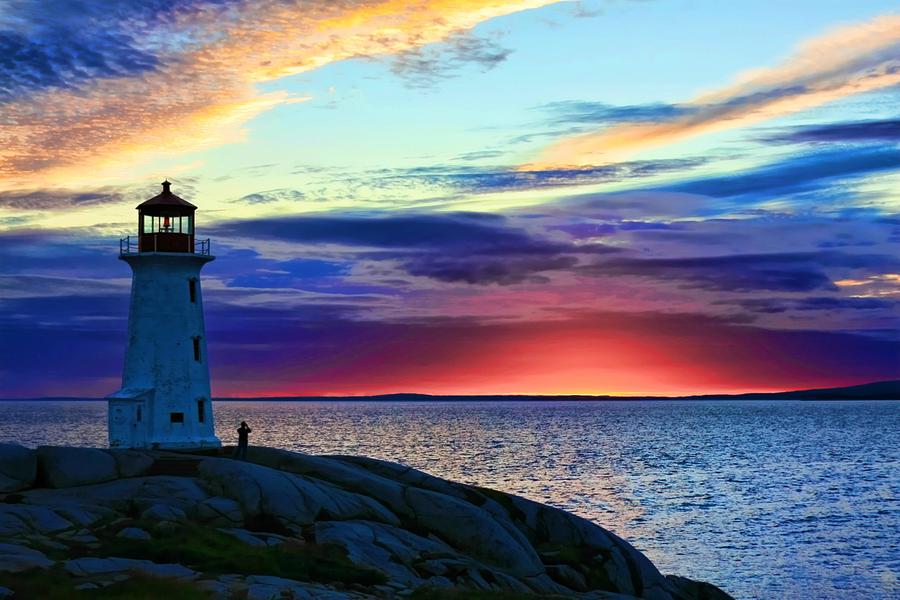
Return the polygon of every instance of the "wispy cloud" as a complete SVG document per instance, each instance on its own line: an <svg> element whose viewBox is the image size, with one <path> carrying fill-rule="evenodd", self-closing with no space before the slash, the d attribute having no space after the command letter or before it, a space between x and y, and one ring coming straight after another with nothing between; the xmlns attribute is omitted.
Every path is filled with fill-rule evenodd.
<svg viewBox="0 0 900 600"><path fill-rule="evenodd" d="M649 122L637 119L632 122L622 123L597 131L564 138L546 148L528 168L553 168L605 164L642 150L662 146L701 134L735 128L816 106L851 95L885 88L900 83L900 15L887 15L859 24L840 28L803 43L793 55L777 66L749 71L740 76L730 85L695 98L680 107L686 114Z"/></svg>
<svg viewBox="0 0 900 600"><path fill-rule="evenodd" d="M512 51L499 45L496 40L477 36L467 32L453 35L444 43L426 47L417 47L399 54L391 63L391 72L404 79L409 87L422 88L432 87L441 80L452 76L465 66L475 64L485 71L490 70L506 60Z"/></svg>
<svg viewBox="0 0 900 600"><path fill-rule="evenodd" d="M53 189L49 190L27 190L0 192L0 207L21 210L50 210L62 208L73 208L81 206L116 203L125 200L126 196L121 189L105 188L98 190L77 192L70 190Z"/></svg>
<svg viewBox="0 0 900 600"><path fill-rule="evenodd" d="M693 111L691 107L661 103L655 103L639 105L625 105L619 106L601 102L581 101L559 101L542 105L540 109L550 114L551 122L555 124L605 124L627 122L657 121L670 118L683 116Z"/></svg>
<svg viewBox="0 0 900 600"><path fill-rule="evenodd" d="M193 150L240 138L242 124L255 115L280 104L305 100L282 92L261 92L256 84L311 70L342 59L400 54L462 32L487 19L547 4L555 0L502 0L453 2L436 0L366 2L354 1L341 3L262 0L251 2L156 2L149 11L129 12L126 3L106 15L102 42L84 56L62 43L57 51L42 45L42 55L31 56L23 39L83 27L87 46L100 33L85 24L78 7L45 14L39 32L29 19L8 15L0 21L6 46L18 48L5 65L16 75L4 89L0 130L0 187L12 188L47 183L65 177L71 182L104 168L114 174L115 168L149 154ZM34 14L41 3L22 3L17 10ZM103 11L87 2L82 8L90 15Z"/></svg>

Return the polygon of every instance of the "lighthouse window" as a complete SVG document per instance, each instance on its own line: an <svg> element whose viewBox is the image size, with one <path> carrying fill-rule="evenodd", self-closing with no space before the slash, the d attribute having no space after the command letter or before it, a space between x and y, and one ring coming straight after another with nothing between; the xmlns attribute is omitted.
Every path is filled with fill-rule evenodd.
<svg viewBox="0 0 900 600"><path fill-rule="evenodd" d="M184 412L171 412L170 415L170 423L184 423Z"/></svg>
<svg viewBox="0 0 900 600"><path fill-rule="evenodd" d="M139 423L142 419L142 407L138 406L136 410L136 419Z"/></svg>
<svg viewBox="0 0 900 600"><path fill-rule="evenodd" d="M189 279L189 294L191 303L196 303L196 279Z"/></svg>
<svg viewBox="0 0 900 600"><path fill-rule="evenodd" d="M203 424L205 421L205 402L202 400L197 400L198 422Z"/></svg>
<svg viewBox="0 0 900 600"><path fill-rule="evenodd" d="M193 344L194 360L198 362L200 361L200 337L193 337Z"/></svg>

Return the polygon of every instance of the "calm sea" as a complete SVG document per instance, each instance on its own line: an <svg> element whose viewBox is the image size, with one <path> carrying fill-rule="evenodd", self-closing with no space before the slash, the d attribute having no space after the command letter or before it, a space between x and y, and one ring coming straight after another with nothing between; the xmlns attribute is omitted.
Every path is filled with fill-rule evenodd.
<svg viewBox="0 0 900 600"><path fill-rule="evenodd" d="M900 598L900 402L882 402L712 401L470 402L217 402L215 408L219 436L233 444L238 421L247 420L253 429L250 442L312 453L361 454L401 462L443 477L512 492L578 513L618 533L650 556L662 571L714 582L739 598L778 599ZM106 441L105 402L0 402L0 440L29 444L103 445Z"/></svg>

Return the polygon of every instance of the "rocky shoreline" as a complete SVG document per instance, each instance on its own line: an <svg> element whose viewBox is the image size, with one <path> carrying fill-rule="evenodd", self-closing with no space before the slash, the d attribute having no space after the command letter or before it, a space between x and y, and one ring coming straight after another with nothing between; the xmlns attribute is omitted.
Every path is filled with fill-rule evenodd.
<svg viewBox="0 0 900 600"><path fill-rule="evenodd" d="M444 480L398 464L357 456L315 456L268 448L250 448L247 462L231 460L228 449L197 453L57 447L28 448L0 443L0 598L231 598L248 600L418 598L569 598L675 600L717 600L731 597L711 584L661 574L646 557L612 533L585 519L517 496Z"/></svg>

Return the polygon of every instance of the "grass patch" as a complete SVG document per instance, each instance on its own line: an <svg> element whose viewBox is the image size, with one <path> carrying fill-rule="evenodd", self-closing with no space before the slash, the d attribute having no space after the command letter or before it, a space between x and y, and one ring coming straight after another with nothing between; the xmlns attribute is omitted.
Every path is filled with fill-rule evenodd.
<svg viewBox="0 0 900 600"><path fill-rule="evenodd" d="M91 555L146 559L159 563L177 563L208 574L238 573L242 574L271 575L298 580L352 584L373 585L385 583L387 578L377 570L355 565L347 558L343 549L337 546L286 542L277 546L254 547L243 543L228 534L192 523L186 523L171 531L153 531L151 540L138 540L119 538L114 535L102 536L100 548L88 550Z"/></svg>
<svg viewBox="0 0 900 600"><path fill-rule="evenodd" d="M14 591L13 599L70 600L156 600L163 597L169 600L207 600L211 598L211 594L196 588L188 582L139 575L135 575L125 581L116 583L99 589L75 590L76 580L61 568L55 567L49 570L37 569L16 573L4 573L2 584Z"/></svg>
<svg viewBox="0 0 900 600"><path fill-rule="evenodd" d="M580 566L586 562L591 562L593 554L587 549L582 547L576 546L557 544L544 543L536 546L536 549L541 556L544 563L549 564L565 564L575 567Z"/></svg>
<svg viewBox="0 0 900 600"><path fill-rule="evenodd" d="M605 591L618 592L618 588L612 582L604 567L606 561L610 559L610 553L600 549L581 546L574 546L558 544L542 544L536 547L545 564L559 564L571 566L583 574L589 589L600 589ZM597 559L598 554L601 558Z"/></svg>

